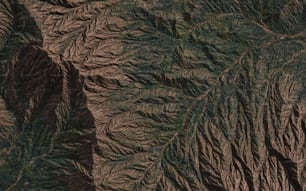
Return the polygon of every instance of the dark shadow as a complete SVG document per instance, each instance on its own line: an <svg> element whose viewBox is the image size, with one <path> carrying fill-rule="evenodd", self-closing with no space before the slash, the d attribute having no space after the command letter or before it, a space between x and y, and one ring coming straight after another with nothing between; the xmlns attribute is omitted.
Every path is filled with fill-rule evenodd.
<svg viewBox="0 0 306 191"><path fill-rule="evenodd" d="M1 86L1 95L5 101L8 109L13 113L16 120L16 135L17 139L14 148L6 159L8 162L6 174L0 174L0 190L4 190L10 187L13 190L40 190L44 189L61 190L95 190L94 181L92 175L93 161L92 156L93 148L97 143L95 133L94 117L87 107L87 103L86 97L82 90L83 82L77 70L69 63L54 63L45 51L41 48L42 44L42 34L34 20L24 6L19 4L15 1L11 6L14 16L13 30L5 48L0 52L1 60L0 65L6 64L6 67L2 67Z"/></svg>

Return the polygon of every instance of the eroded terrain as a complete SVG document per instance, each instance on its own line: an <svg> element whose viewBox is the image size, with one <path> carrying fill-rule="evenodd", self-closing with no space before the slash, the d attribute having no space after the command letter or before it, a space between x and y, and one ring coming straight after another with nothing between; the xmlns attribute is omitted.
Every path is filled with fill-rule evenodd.
<svg viewBox="0 0 306 191"><path fill-rule="evenodd" d="M68 0L0 0L0 7L0 148L0 190L41 190L154 191L199 191L306 191L305 146L306 118L306 0L217 0Z"/></svg>

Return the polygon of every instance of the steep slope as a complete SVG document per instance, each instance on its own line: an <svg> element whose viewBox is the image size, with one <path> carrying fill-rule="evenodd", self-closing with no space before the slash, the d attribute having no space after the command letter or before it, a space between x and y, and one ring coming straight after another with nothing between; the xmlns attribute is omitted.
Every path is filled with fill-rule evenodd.
<svg viewBox="0 0 306 191"><path fill-rule="evenodd" d="M23 0L17 5L29 12L26 22L36 30L24 28L17 34L13 32L10 39L7 35L13 26L18 26L20 16L5 2L1 7L4 25L0 29L0 39L7 44L0 55L9 60L2 61L4 68L2 96L11 118L10 123L1 126L8 136L1 136L6 145L8 159L12 164L1 163L0 176L9 179L4 181L4 189L18 190L21 186L33 190L47 189L64 190L170 190L221 190L259 191L263 190L302 191L306 189L305 145L306 119L305 80L306 64L306 4L305 0L279 1L241 0L200 1L186 0L119 1L111 0L99 1ZM16 45L16 38L21 32L26 40L20 40L23 48ZM12 165L23 161L16 170L12 170ZM37 145L38 154L34 153L32 144ZM7 48L13 49L14 56L9 54ZM11 170L11 175L7 176L7 170ZM45 118L42 126L39 121Z"/></svg>
<svg viewBox="0 0 306 191"><path fill-rule="evenodd" d="M95 190L91 173L93 164L92 155L92 149L96 142L94 127L94 118L86 106L86 98L82 90L82 82L79 78L78 72L68 63L62 66L54 63L42 47L42 38L35 22L23 5L13 3L6 5L11 7L11 19L6 26L13 26L6 29L7 38L2 41L6 45L0 50L1 66L1 108L5 111L1 111L1 152L0 185L1 190L47 190L51 189L62 190L75 190L81 187L86 190Z"/></svg>

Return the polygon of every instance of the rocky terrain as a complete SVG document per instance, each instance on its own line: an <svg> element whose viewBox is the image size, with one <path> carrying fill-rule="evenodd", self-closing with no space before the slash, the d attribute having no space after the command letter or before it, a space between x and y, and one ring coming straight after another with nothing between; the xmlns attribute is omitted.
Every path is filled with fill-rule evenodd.
<svg viewBox="0 0 306 191"><path fill-rule="evenodd" d="M0 190L13 191L27 190L100 191L306 191L306 0L84 0L0 0Z"/></svg>

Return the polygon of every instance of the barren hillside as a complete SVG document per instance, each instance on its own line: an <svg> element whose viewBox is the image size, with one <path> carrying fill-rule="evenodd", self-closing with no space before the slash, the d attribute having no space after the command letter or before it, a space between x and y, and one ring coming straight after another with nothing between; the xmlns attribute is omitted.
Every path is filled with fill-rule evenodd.
<svg viewBox="0 0 306 191"><path fill-rule="evenodd" d="M80 191L306 191L306 0L81 0L0 0L0 190L15 191L38 191L47 190Z"/></svg>

